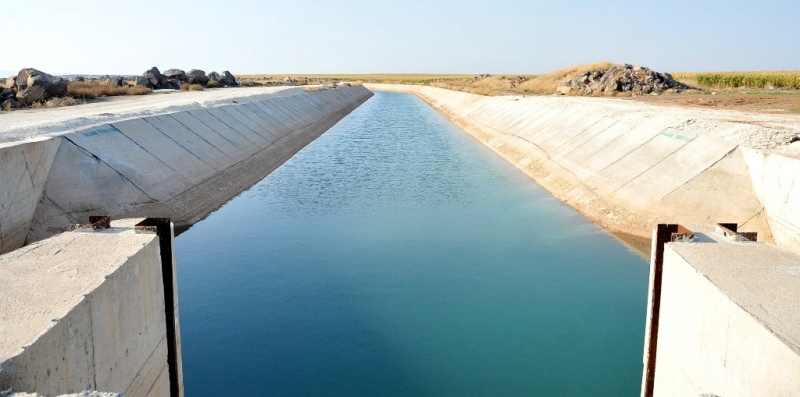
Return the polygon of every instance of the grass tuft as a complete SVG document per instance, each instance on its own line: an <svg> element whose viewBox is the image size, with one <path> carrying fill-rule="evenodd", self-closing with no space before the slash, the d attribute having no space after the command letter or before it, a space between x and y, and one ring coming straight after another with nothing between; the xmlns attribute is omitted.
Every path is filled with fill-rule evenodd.
<svg viewBox="0 0 800 397"><path fill-rule="evenodd" d="M104 96L138 95L145 95L151 93L152 89L140 86L125 86L121 87L114 85L100 83L78 82L74 82L68 84L68 95L72 97L92 99Z"/></svg>
<svg viewBox="0 0 800 397"><path fill-rule="evenodd" d="M203 86L199 84L195 84L183 83L180 88L181 91L200 91L205 90Z"/></svg>

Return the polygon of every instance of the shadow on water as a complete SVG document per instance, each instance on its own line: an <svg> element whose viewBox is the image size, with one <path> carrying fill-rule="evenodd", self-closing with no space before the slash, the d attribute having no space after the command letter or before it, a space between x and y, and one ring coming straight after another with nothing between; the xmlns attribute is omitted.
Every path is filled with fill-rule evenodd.
<svg viewBox="0 0 800 397"><path fill-rule="evenodd" d="M609 233L631 251L639 255L649 263L651 259L651 249L652 241L651 239L619 233Z"/></svg>

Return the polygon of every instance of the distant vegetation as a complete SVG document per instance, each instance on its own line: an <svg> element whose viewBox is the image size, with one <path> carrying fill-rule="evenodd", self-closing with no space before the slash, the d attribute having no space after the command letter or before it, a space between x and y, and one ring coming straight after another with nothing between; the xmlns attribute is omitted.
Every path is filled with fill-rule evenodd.
<svg viewBox="0 0 800 397"><path fill-rule="evenodd" d="M153 90L150 88L142 86L118 86L113 84L109 84L101 82L72 82L68 84L68 96L76 98L87 99L92 99L104 96L137 95L143 95L151 93Z"/></svg>
<svg viewBox="0 0 800 397"><path fill-rule="evenodd" d="M778 89L800 89L800 71L780 71L776 72L731 72L709 73L676 73L674 76L678 79L688 83L703 87L724 88Z"/></svg>
<svg viewBox="0 0 800 397"><path fill-rule="evenodd" d="M549 95L555 93L558 85L567 80L585 73L606 70L616 65L610 62L598 62L589 64L578 65L541 75L530 74L520 75L492 75L486 74L476 75L454 74L320 74L298 75L246 75L240 77L267 84L271 82L295 85L318 84L326 84L342 81L370 83L382 83L426 85L484 95L523 94L538 95ZM729 72L707 73L671 73L675 80L703 90L720 89L736 90L747 89L767 90L771 89L790 90L800 89L800 71L788 71L784 72Z"/></svg>

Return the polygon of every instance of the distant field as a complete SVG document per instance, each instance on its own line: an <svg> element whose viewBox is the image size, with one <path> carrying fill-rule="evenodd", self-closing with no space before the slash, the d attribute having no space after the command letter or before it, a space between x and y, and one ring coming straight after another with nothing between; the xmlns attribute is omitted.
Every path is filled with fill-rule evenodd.
<svg viewBox="0 0 800 397"><path fill-rule="evenodd" d="M302 75L298 74L282 75L242 75L241 78L248 78L260 82L274 81L279 82L288 77L313 84L343 81L371 83L388 83L428 85L486 95L519 94L553 94L558 84L574 74L588 70L597 70L609 67L610 63L605 62L576 66L542 75L529 74L523 75L475 75L453 74L318 74ZM782 90L800 90L800 71L781 71L753 72L745 71L741 72L683 72L671 73L675 79L693 87L703 90L719 89L736 90L746 89L767 90L777 89Z"/></svg>
<svg viewBox="0 0 800 397"><path fill-rule="evenodd" d="M740 72L683 72L671 73L675 79L697 89L680 94L668 93L657 96L641 96L630 99L661 105L674 106L731 109L770 113L800 114L800 71L744 71ZM427 85L484 95L552 95L559 83L574 75L588 71L607 69L613 64L606 62L590 64L579 65L542 75L475 75L453 74L352 74L270 75L264 74L239 76L263 83L271 82L282 82L285 77L298 80L298 84L321 84L341 81L371 83L387 83Z"/></svg>
<svg viewBox="0 0 800 397"><path fill-rule="evenodd" d="M764 89L800 89L800 71L769 71L767 72L722 72L700 73L674 73L673 76L677 79L686 83L694 86L716 88L741 88Z"/></svg>

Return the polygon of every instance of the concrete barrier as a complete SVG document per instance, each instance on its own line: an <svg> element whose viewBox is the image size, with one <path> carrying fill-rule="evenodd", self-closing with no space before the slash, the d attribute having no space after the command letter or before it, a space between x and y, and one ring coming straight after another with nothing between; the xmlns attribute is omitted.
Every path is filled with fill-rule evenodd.
<svg viewBox="0 0 800 397"><path fill-rule="evenodd" d="M726 114L723 119L702 119L707 113L671 108L663 108L609 99L542 97L488 97L425 86L367 84L370 89L404 92L415 94L469 133L530 176L553 194L605 228L620 233L649 238L652 226L659 223L708 223L722 220L739 223L744 229L757 231L763 242L771 242L800 253L800 184L793 183L800 171L800 159L740 146L722 138L734 130L745 128L769 132L767 127L738 123L733 116Z"/></svg>
<svg viewBox="0 0 800 397"><path fill-rule="evenodd" d="M183 109L177 112L145 117L136 117L31 141L0 144L0 245L0 254L66 230L71 224L84 223L89 215L108 214L117 217L170 217L179 228L194 223L265 176L371 96L371 91L359 86L318 92L294 92L290 95L273 97L255 96L249 103L238 97L234 104L219 103L207 108Z"/></svg>
<svg viewBox="0 0 800 397"><path fill-rule="evenodd" d="M171 227L165 235L133 230L139 220L126 220L113 223L109 229L68 232L0 256L0 277L3 281L0 300L0 390L56 395L91 390L122 393L126 396L183 396L183 388L180 364L180 343L177 310L172 319L166 303L168 299L177 306L173 257L163 258L173 242ZM171 335L168 323L176 325ZM165 284L165 280L172 280L172 285Z"/></svg>
<svg viewBox="0 0 800 397"><path fill-rule="evenodd" d="M692 242L669 242L669 233L654 240L662 240L660 247L654 245L654 251L660 250L651 263L650 300L645 351L645 367L642 396L793 396L800 392L800 305L800 291L797 287L797 277L800 272L800 255L772 245L745 241L735 241L704 225L686 225L695 234Z"/></svg>

